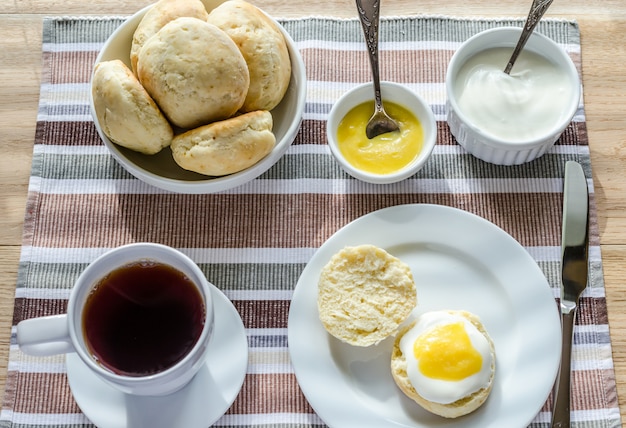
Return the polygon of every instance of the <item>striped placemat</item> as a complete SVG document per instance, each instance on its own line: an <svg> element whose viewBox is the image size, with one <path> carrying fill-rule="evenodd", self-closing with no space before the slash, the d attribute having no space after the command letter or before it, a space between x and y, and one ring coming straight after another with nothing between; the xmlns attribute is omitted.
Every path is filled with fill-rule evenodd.
<svg viewBox="0 0 626 428"><path fill-rule="evenodd" d="M133 178L113 160L98 138L88 110L89 74L100 47L124 18L70 18L45 20L41 93L15 303L14 325L22 319L64 312L71 284L90 261L109 248L136 241L158 242L178 248L190 255L235 305L245 325L250 350L249 365L241 393L216 426L258 427L263 426L298 427L324 426L299 389L289 358L287 343L287 318L292 292L300 274L312 254L330 235L353 219L380 208L407 203L426 203L452 206L480 215L511 233L537 261L558 297L562 187L565 161L574 159L583 165L591 189L591 282L583 297L575 335L573 371L573 419L577 427L621 427L612 360L595 203L583 102L574 120L552 150L540 159L522 166L503 167L487 164L465 153L452 138L445 123L445 69L458 44L479 31L501 25L522 25L520 20L489 20L415 16L383 19L380 35L383 79L404 83L420 93L431 105L438 121L438 144L428 165L417 175L397 184L380 186L364 184L348 177L333 160L325 140L325 120L333 102L349 88L371 78L359 23L355 20L316 18L281 21L300 49L307 69L308 96L302 129L293 145L277 165L250 184L212 195L179 195L158 190ZM93 426L76 405L67 382L64 356L37 359L20 353L13 336L0 427L64 427ZM580 68L580 37L577 23L560 20L544 20L537 29L562 45ZM530 426L543 428L549 424L551 404L550 398Z"/></svg>

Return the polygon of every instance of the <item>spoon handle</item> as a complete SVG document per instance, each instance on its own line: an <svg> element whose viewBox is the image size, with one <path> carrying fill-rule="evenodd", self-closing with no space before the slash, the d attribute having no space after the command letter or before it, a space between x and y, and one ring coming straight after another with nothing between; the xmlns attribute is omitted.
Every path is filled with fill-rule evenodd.
<svg viewBox="0 0 626 428"><path fill-rule="evenodd" d="M543 16L551 4L553 0L533 0L533 2L518 42L504 71L507 74L509 74L516 60L526 43L528 39Z"/></svg>
<svg viewBox="0 0 626 428"><path fill-rule="evenodd" d="M356 0L356 4L359 17L362 27L368 52L373 78L375 102L375 107L376 111L382 110L379 68L378 47L378 37L380 6L380 0Z"/></svg>

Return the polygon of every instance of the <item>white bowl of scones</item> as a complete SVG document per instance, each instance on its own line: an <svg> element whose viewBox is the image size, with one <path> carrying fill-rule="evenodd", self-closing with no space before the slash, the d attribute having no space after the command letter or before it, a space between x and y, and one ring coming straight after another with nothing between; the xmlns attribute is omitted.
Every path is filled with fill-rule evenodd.
<svg viewBox="0 0 626 428"><path fill-rule="evenodd" d="M97 57L92 74L90 104L96 130L113 157L133 176L153 186L172 192L197 194L218 192L241 185L258 177L270 168L284 155L299 131L306 98L306 75L302 58L291 37L275 19L245 0L159 0L129 18L108 39Z"/></svg>

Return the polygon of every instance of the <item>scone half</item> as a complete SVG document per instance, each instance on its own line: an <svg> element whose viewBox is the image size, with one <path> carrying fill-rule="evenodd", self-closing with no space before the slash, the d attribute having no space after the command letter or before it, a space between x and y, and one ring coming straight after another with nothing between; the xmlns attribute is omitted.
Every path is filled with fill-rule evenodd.
<svg viewBox="0 0 626 428"><path fill-rule="evenodd" d="M490 374L487 386L477 390L458 400L451 403L444 404L432 401L425 398L417 392L410 380L407 371L407 360L401 349L400 344L402 338L415 326L416 320L402 328L396 337L392 351L391 362L391 370L394 381L403 393L425 409L434 414L447 418L456 418L470 413L476 410L484 404L492 390L495 373L495 349L493 341L486 330L480 319L472 313L465 311L446 311L453 315L463 317L474 325L479 332L484 336L488 343L491 356Z"/></svg>
<svg viewBox="0 0 626 428"><path fill-rule="evenodd" d="M395 334L400 324L404 322L416 305L417 301L416 288L411 270L409 266L383 249L373 245L366 244L352 247L346 247L334 255L321 271L318 283L318 305L319 317L326 330L333 336L346 343L357 346L367 346L374 345Z"/></svg>

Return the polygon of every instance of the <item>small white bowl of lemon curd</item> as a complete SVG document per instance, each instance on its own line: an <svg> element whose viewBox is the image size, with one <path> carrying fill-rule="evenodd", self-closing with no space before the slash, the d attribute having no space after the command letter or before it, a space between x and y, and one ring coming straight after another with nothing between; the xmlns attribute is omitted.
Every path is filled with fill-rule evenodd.
<svg viewBox="0 0 626 428"><path fill-rule="evenodd" d="M326 131L329 146L332 153L344 170L351 176L367 183L380 184L388 184L403 180L413 175L423 168L429 158L436 143L437 130L434 115L429 105L416 93L407 87L398 83L383 81L381 85L381 93L385 110L399 125L400 130L380 135L371 139L367 138L365 128L374 111L374 89L372 83L366 83L355 87L343 94L333 106L329 114Z"/></svg>
<svg viewBox="0 0 626 428"><path fill-rule="evenodd" d="M552 147L572 120L578 108L581 94L580 80L576 67L566 52L551 39L535 31L531 35L509 74L503 72L520 35L521 27L501 27L484 31L473 36L463 43L453 55L448 66L446 78L447 106L447 122L452 134L460 145L477 158L497 165L518 165L537 159Z"/></svg>

